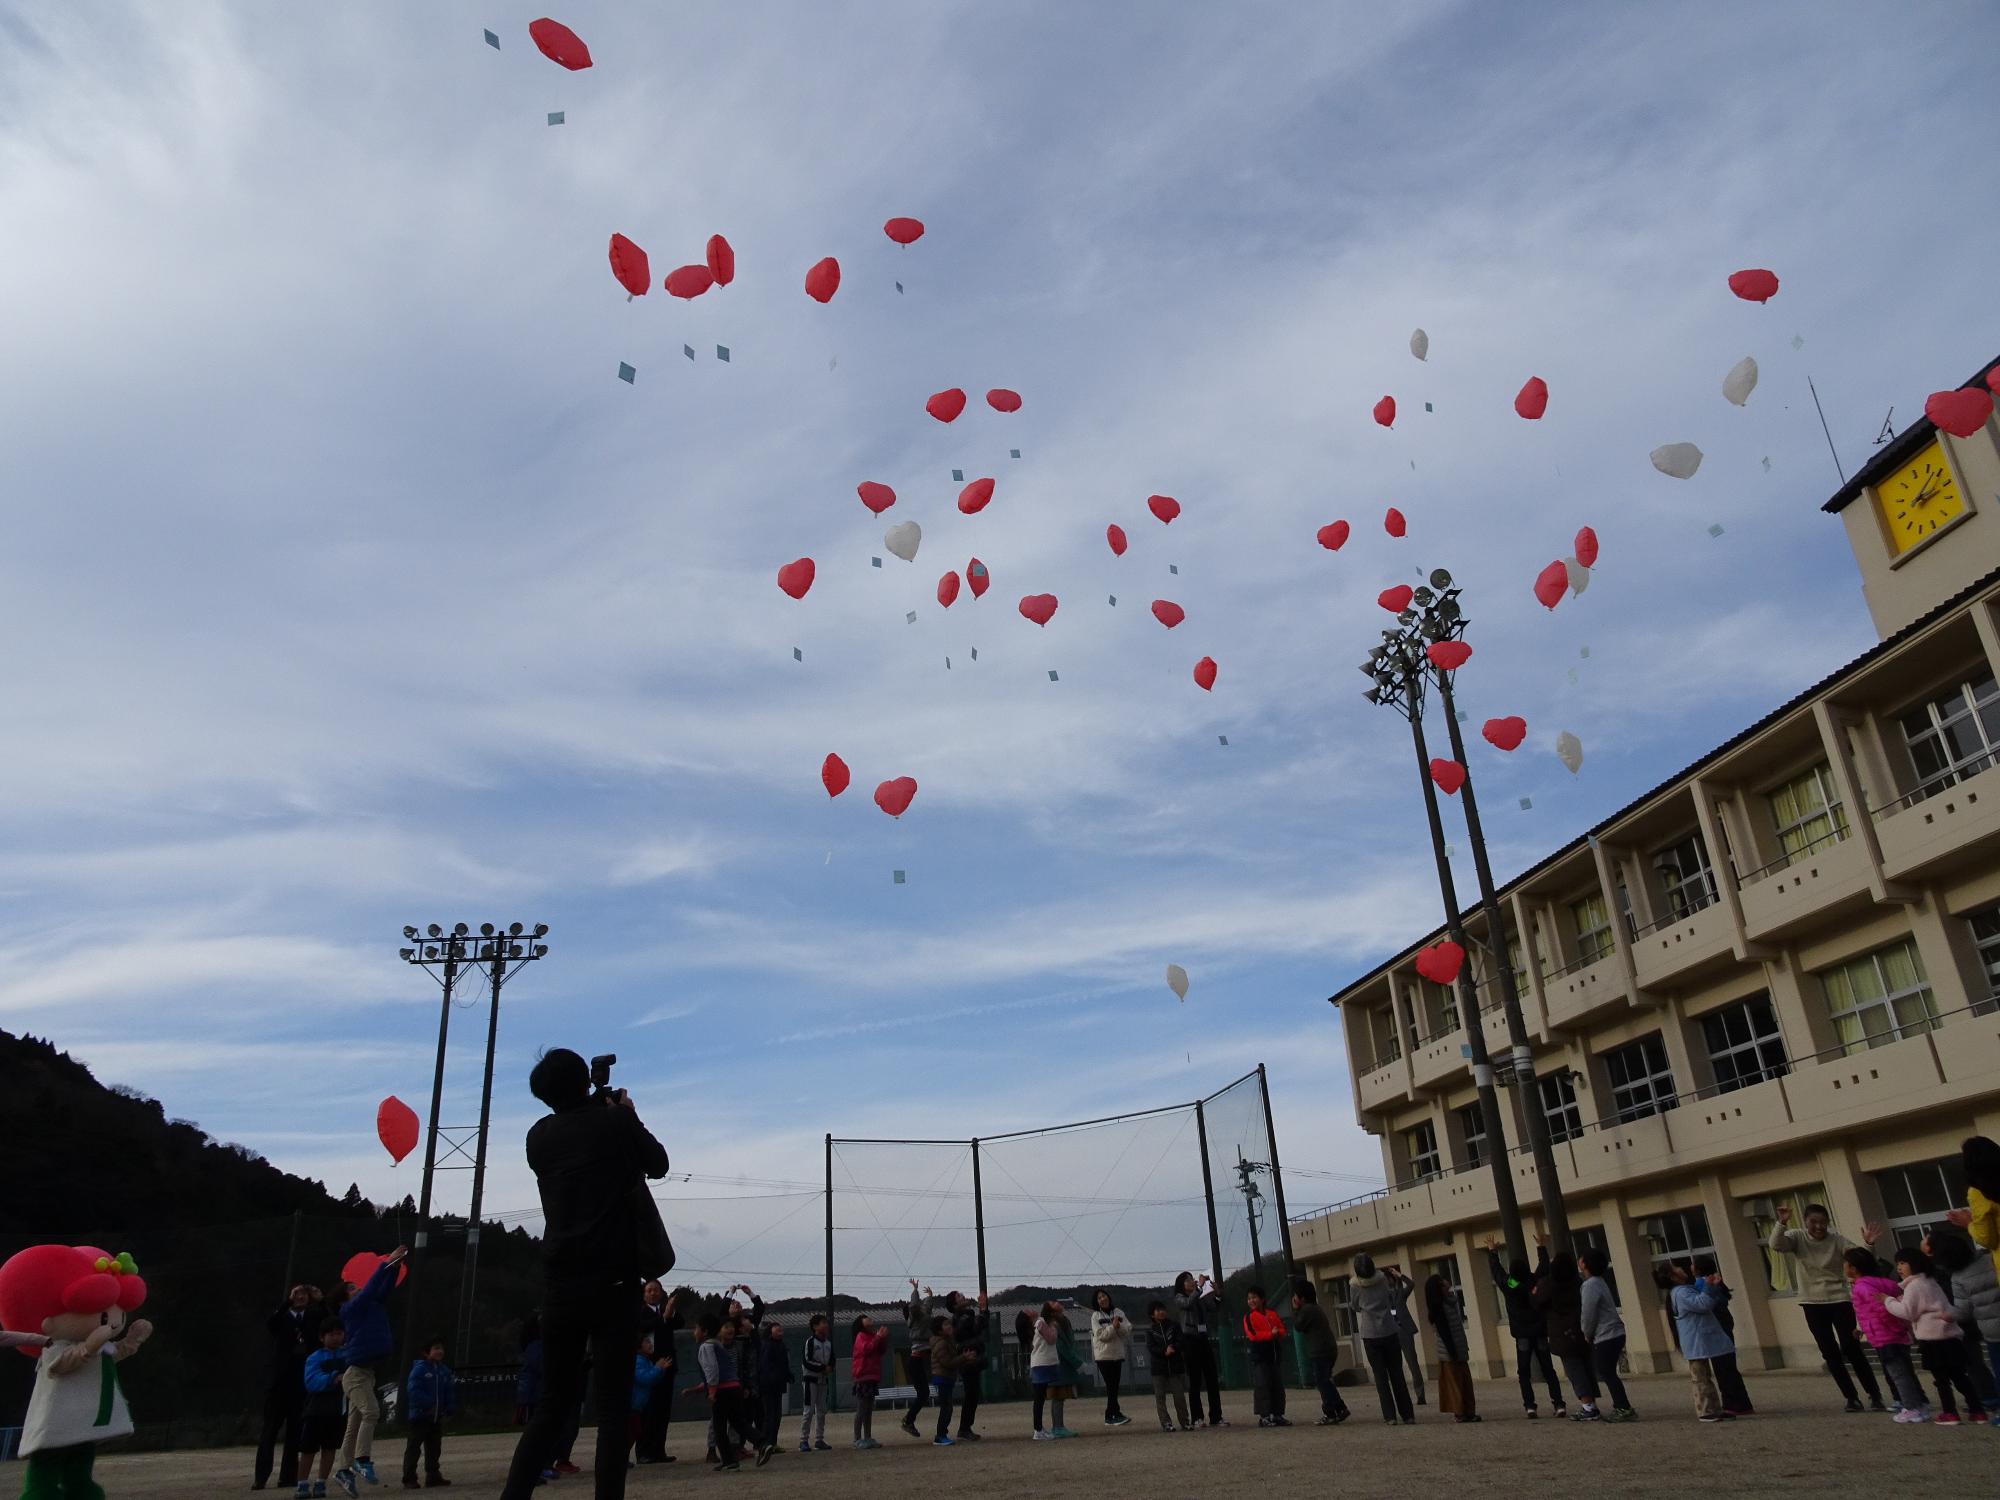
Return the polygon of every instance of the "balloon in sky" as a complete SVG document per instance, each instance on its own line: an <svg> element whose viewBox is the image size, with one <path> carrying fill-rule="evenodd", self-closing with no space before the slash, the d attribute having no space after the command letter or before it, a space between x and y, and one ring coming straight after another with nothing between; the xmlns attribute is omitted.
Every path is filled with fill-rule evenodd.
<svg viewBox="0 0 2000 1500"><path fill-rule="evenodd" d="M1156 619L1166 628L1171 629L1184 621L1185 613L1181 606L1171 601L1158 599L1151 602L1151 611Z"/></svg>
<svg viewBox="0 0 2000 1500"><path fill-rule="evenodd" d="M1740 407L1744 405L1757 385L1759 374L1757 363L1753 357L1746 356L1730 369L1722 384L1722 392L1727 400Z"/></svg>
<svg viewBox="0 0 2000 1500"><path fill-rule="evenodd" d="M1407 522L1402 512L1393 506L1385 512L1384 523L1385 532L1392 537L1401 538L1406 534Z"/></svg>
<svg viewBox="0 0 2000 1500"><path fill-rule="evenodd" d="M705 264L697 265L690 264L682 266L669 273L664 282L665 288L671 295L686 300L691 300L707 292L715 284L713 274Z"/></svg>
<svg viewBox="0 0 2000 1500"><path fill-rule="evenodd" d="M1469 644L1461 640L1437 641L1428 646L1426 653L1429 660L1440 670L1455 670L1463 665L1474 654Z"/></svg>
<svg viewBox="0 0 2000 1500"><path fill-rule="evenodd" d="M419 1139L419 1120L414 1110L398 1098L392 1095L379 1102L376 1121L378 1137L395 1162L399 1163L414 1149Z"/></svg>
<svg viewBox="0 0 2000 1500"><path fill-rule="evenodd" d="M1577 532L1573 542L1574 553L1578 561L1586 567L1594 567L1597 560L1599 549L1598 539L1592 527L1585 526Z"/></svg>
<svg viewBox="0 0 2000 1500"><path fill-rule="evenodd" d="M1652 451L1650 458L1655 468L1664 474L1679 479L1691 478L1699 468L1704 455L1695 443L1677 442L1661 446Z"/></svg>
<svg viewBox="0 0 2000 1500"><path fill-rule="evenodd" d="M1729 289L1738 297L1744 300L1766 303L1778 292L1779 278L1768 269L1745 269L1732 273L1728 279Z"/></svg>
<svg viewBox="0 0 2000 1500"><path fill-rule="evenodd" d="M1979 432L1993 414L1994 402L1991 394L1975 387L1933 393L1926 400L1924 414L1935 426L1957 438L1968 438Z"/></svg>
<svg viewBox="0 0 2000 1500"><path fill-rule="evenodd" d="M1530 377L1517 394L1513 405L1517 415L1526 420L1539 420L1545 413L1548 400L1548 387L1541 377Z"/></svg>
<svg viewBox="0 0 2000 1500"><path fill-rule="evenodd" d="M2000 395L2000 363L1995 365L1987 371L1985 379L1990 391L1996 395Z"/></svg>
<svg viewBox="0 0 2000 1500"><path fill-rule="evenodd" d="M1007 413L1017 412L1021 407L1022 400L1018 393L1005 388L993 388L986 393L987 402L996 412Z"/></svg>
<svg viewBox="0 0 2000 1500"><path fill-rule="evenodd" d="M1411 334L1409 342L1410 353L1420 360L1427 360L1427 356L1430 342L1425 330L1418 328Z"/></svg>
<svg viewBox="0 0 2000 1500"><path fill-rule="evenodd" d="M1108 546L1115 556L1122 556L1126 552L1128 544L1126 534L1122 528L1114 523L1107 526L1106 535Z"/></svg>
<svg viewBox="0 0 2000 1500"><path fill-rule="evenodd" d="M1153 495L1147 500L1148 509L1164 524L1170 524L1181 512L1181 506L1174 498L1162 495Z"/></svg>
<svg viewBox="0 0 2000 1500"><path fill-rule="evenodd" d="M1418 951L1413 961L1413 967L1421 977L1439 985L1448 986L1455 982L1463 965L1465 954L1461 946L1448 939Z"/></svg>
<svg viewBox="0 0 2000 1500"><path fill-rule="evenodd" d="M1205 691L1212 691L1217 677L1217 665L1213 658L1205 656L1197 662L1193 670L1193 677L1198 686Z"/></svg>
<svg viewBox="0 0 2000 1500"><path fill-rule="evenodd" d="M893 489L887 485L871 481L865 481L857 486L857 492L862 502L872 513L879 514L896 503L896 495Z"/></svg>
<svg viewBox="0 0 2000 1500"><path fill-rule="evenodd" d="M995 482L993 478L987 477L968 482L960 492L957 503L961 513L969 515L976 514L989 504L994 494Z"/></svg>
<svg viewBox="0 0 2000 1500"><path fill-rule="evenodd" d="M804 288L808 296L823 304L828 303L834 295L840 283L840 268L836 258L829 256L815 263L805 275Z"/></svg>
<svg viewBox="0 0 2000 1500"><path fill-rule="evenodd" d="M1176 996L1184 1003L1189 986L1188 976L1184 968L1177 964L1169 963L1166 967L1166 983Z"/></svg>
<svg viewBox="0 0 2000 1500"><path fill-rule="evenodd" d="M1507 716L1486 721L1482 728L1482 736L1497 748L1510 753L1520 745L1525 737L1527 727L1524 719L1518 716Z"/></svg>
<svg viewBox="0 0 2000 1500"><path fill-rule="evenodd" d="M875 790L874 799L879 808L893 818L899 818L907 810L918 790L917 782L911 777L906 776L880 782Z"/></svg>
<svg viewBox="0 0 2000 1500"><path fill-rule="evenodd" d="M705 253L706 264L716 286L727 286L733 281L735 274L735 256L733 248L725 237L719 233L711 236L707 242Z"/></svg>
<svg viewBox="0 0 2000 1500"><path fill-rule="evenodd" d="M1396 416L1396 402L1392 396L1385 395L1375 405L1372 410L1373 417L1377 424L1387 428L1392 427Z"/></svg>
<svg viewBox="0 0 2000 1500"><path fill-rule="evenodd" d="M1429 772L1434 783L1448 795L1455 795L1463 785L1466 775L1465 768L1456 761L1445 759L1432 759L1429 764Z"/></svg>
<svg viewBox="0 0 2000 1500"><path fill-rule="evenodd" d="M813 559L805 557L783 566L777 572L778 587L795 600L802 599L812 586L816 571Z"/></svg>
<svg viewBox="0 0 2000 1500"><path fill-rule="evenodd" d="M650 288L650 267L646 252L634 242L620 233L612 233L609 244L609 262L615 278L633 297L646 295Z"/></svg>
<svg viewBox="0 0 2000 1500"><path fill-rule="evenodd" d="M821 779L829 797L836 798L850 786L851 774L848 766L837 753L829 753L824 759L821 770Z"/></svg>
<svg viewBox="0 0 2000 1500"><path fill-rule="evenodd" d="M960 578L957 572L949 571L940 578L936 591L937 602L943 607L948 608L956 601L960 591Z"/></svg>
<svg viewBox="0 0 2000 1500"><path fill-rule="evenodd" d="M1337 520L1320 528L1316 534L1319 544L1328 550L1337 552L1348 540L1350 533L1349 523L1344 520Z"/></svg>
<svg viewBox="0 0 2000 1500"><path fill-rule="evenodd" d="M886 221L883 227L885 235L897 244L906 246L921 238L925 231L925 227L921 220L908 217L895 217Z"/></svg>
<svg viewBox="0 0 2000 1500"><path fill-rule="evenodd" d="M1573 595L1579 595L1587 589L1590 579L1590 570L1574 557L1565 560L1565 573L1568 590Z"/></svg>
<svg viewBox="0 0 2000 1500"><path fill-rule="evenodd" d="M935 393L926 400L925 410L937 420L947 424L955 420L964 410L966 403L965 393L956 387Z"/></svg>
<svg viewBox="0 0 2000 1500"><path fill-rule="evenodd" d="M1567 566L1561 559L1550 563L1538 575L1534 584L1534 593L1537 600L1552 611L1563 597L1568 587Z"/></svg>
<svg viewBox="0 0 2000 1500"><path fill-rule="evenodd" d="M1414 592L1410 585L1397 585L1383 590L1378 596L1378 604L1384 609L1392 613L1400 613L1410 605Z"/></svg>
<svg viewBox="0 0 2000 1500"><path fill-rule="evenodd" d="M921 544L921 527L915 521L906 521L890 527L884 536L884 545L892 554L907 562L913 561Z"/></svg>
<svg viewBox="0 0 2000 1500"><path fill-rule="evenodd" d="M542 18L531 22L529 28L531 38L536 46L544 55L564 68L574 71L586 69L592 66L592 59L587 46L570 28L549 18Z"/></svg>
<svg viewBox="0 0 2000 1500"><path fill-rule="evenodd" d="M357 1286L364 1285L385 1260L383 1256L364 1250L351 1255L341 1269L341 1279ZM400 1285L407 1274L408 1262L404 1260L396 1265L395 1284Z"/></svg>
<svg viewBox="0 0 2000 1500"><path fill-rule="evenodd" d="M1052 594L1025 595L1020 601L1018 607L1021 615L1040 626L1045 626L1057 610L1059 600Z"/></svg>
<svg viewBox="0 0 2000 1500"><path fill-rule="evenodd" d="M1577 736L1572 732L1565 730L1558 735L1555 745L1555 754L1573 775L1578 772L1583 761L1583 747Z"/></svg>
<svg viewBox="0 0 2000 1500"><path fill-rule="evenodd" d="M968 587L975 600L982 596L990 585L990 575L986 566L975 557L969 560L965 573Z"/></svg>

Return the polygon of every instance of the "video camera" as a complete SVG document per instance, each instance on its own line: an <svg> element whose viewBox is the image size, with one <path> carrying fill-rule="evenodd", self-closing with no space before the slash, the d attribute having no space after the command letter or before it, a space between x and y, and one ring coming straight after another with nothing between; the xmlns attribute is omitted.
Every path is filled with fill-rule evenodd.
<svg viewBox="0 0 2000 1500"><path fill-rule="evenodd" d="M590 1061L591 1081L593 1089L598 1098L608 1104L621 1102L624 1090L613 1090L610 1085L611 1068L618 1062L617 1053L594 1055Z"/></svg>

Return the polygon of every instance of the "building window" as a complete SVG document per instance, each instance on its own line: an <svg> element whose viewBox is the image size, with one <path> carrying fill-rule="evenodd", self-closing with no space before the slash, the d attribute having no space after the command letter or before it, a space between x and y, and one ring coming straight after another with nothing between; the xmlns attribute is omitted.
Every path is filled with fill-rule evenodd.
<svg viewBox="0 0 2000 1500"><path fill-rule="evenodd" d="M1695 833L1671 847L1655 852L1654 865L1661 878L1669 914L1672 919L1684 918L1712 904L1716 898L1716 891L1706 849L1699 834Z"/></svg>
<svg viewBox="0 0 2000 1500"><path fill-rule="evenodd" d="M1961 1158L1956 1154L1943 1158L1911 1164L1872 1174L1885 1207L1885 1234L1877 1249L1886 1258L1892 1258L1898 1246L1916 1244L1943 1220L1948 1212L1965 1204L1968 1186Z"/></svg>
<svg viewBox="0 0 2000 1500"><path fill-rule="evenodd" d="M1572 1237L1575 1249L1579 1257L1585 1250L1593 1248L1606 1252L1608 1262L1609 1248L1606 1232L1600 1225L1572 1230ZM1622 1306L1615 1270L1607 1263L1605 1278L1614 1298L1614 1302Z"/></svg>
<svg viewBox="0 0 2000 1500"><path fill-rule="evenodd" d="M1442 1174L1443 1160L1438 1145L1434 1122L1426 1121L1403 1133L1411 1182L1424 1182Z"/></svg>
<svg viewBox="0 0 2000 1500"><path fill-rule="evenodd" d="M1828 765L1822 762L1769 794L1768 799L1776 837L1785 862L1846 838L1848 832L1844 808L1833 783Z"/></svg>
<svg viewBox="0 0 2000 1500"><path fill-rule="evenodd" d="M1994 999L2000 996L2000 905L1972 913L1967 918L1973 935L1985 977L1985 993L1975 998L1973 1009L1982 1014L1991 1009Z"/></svg>
<svg viewBox="0 0 2000 1500"><path fill-rule="evenodd" d="M1637 937L1637 925L1632 909L1629 891L1621 873L1618 877L1615 885L1618 907L1629 939Z"/></svg>
<svg viewBox="0 0 2000 1500"><path fill-rule="evenodd" d="M1678 1263L1692 1262L1696 1274L1702 1275L1719 1270L1719 1265L1704 1208L1695 1207L1681 1210L1671 1210L1642 1221L1641 1228L1651 1247L1651 1264L1657 1266L1670 1261Z"/></svg>
<svg viewBox="0 0 2000 1500"><path fill-rule="evenodd" d="M1400 1060L1403 1054L1393 1010L1385 1012L1381 1011L1370 1012L1371 1030L1376 1039L1378 1048L1377 1067L1384 1066Z"/></svg>
<svg viewBox="0 0 2000 1500"><path fill-rule="evenodd" d="M1431 1040L1459 1029L1460 1022L1456 987L1431 984L1427 981L1417 980L1416 987L1422 997L1424 1011L1433 1028L1427 1040Z"/></svg>
<svg viewBox="0 0 2000 1500"><path fill-rule="evenodd" d="M1603 1054L1603 1059L1611 1086L1613 1117L1618 1123L1625 1123L1675 1107L1675 1085L1661 1035L1657 1032Z"/></svg>
<svg viewBox="0 0 2000 1500"><path fill-rule="evenodd" d="M1483 1109L1480 1103L1474 1102L1457 1110L1463 1149L1462 1166L1468 1170L1484 1165L1488 1158L1487 1145L1488 1138Z"/></svg>
<svg viewBox="0 0 2000 1500"><path fill-rule="evenodd" d="M1753 1230L1758 1240L1765 1265L1768 1286L1773 1295L1796 1296L1799 1290L1799 1262L1795 1256L1770 1250L1768 1241L1777 1224L1775 1209L1781 1205L1791 1209L1790 1230L1802 1234L1807 1205L1825 1205L1826 1197L1823 1185L1815 1183L1792 1190L1771 1195L1752 1218Z"/></svg>
<svg viewBox="0 0 2000 1500"><path fill-rule="evenodd" d="M1703 1032L1718 1091L1727 1092L1784 1075L1788 1070L1787 1057L1769 994L1760 994L1701 1017Z"/></svg>
<svg viewBox="0 0 2000 1500"><path fill-rule="evenodd" d="M1575 925L1579 959L1584 963L1594 962L1610 954L1615 945L1602 894L1593 894L1571 904L1570 911Z"/></svg>
<svg viewBox="0 0 2000 1500"><path fill-rule="evenodd" d="M1991 675L1983 674L1973 680L1953 685L1949 690L1905 712L1899 719L1918 780L1910 800L1922 800L1993 764L1996 745L2000 745L2000 691Z"/></svg>
<svg viewBox="0 0 2000 1500"><path fill-rule="evenodd" d="M1337 1335L1344 1338L1351 1338L1355 1333L1355 1322L1350 1301L1351 1277L1343 1275L1332 1278L1325 1284L1323 1297L1330 1320Z"/></svg>
<svg viewBox="0 0 2000 1500"><path fill-rule="evenodd" d="M1846 1055L1933 1030L1937 1023L1935 1002L1913 940L1907 939L1818 974L1835 1033Z"/></svg>
<svg viewBox="0 0 2000 1500"><path fill-rule="evenodd" d="M1523 960L1523 951L1519 934L1517 931L1508 941L1508 964L1517 975L1526 975ZM1536 969L1545 980L1549 974L1549 966L1537 931L1534 942L1534 952Z"/></svg>
<svg viewBox="0 0 2000 1500"><path fill-rule="evenodd" d="M1558 1143L1579 1137L1582 1133L1581 1117L1571 1074L1565 1070L1541 1076L1536 1082L1552 1141Z"/></svg>

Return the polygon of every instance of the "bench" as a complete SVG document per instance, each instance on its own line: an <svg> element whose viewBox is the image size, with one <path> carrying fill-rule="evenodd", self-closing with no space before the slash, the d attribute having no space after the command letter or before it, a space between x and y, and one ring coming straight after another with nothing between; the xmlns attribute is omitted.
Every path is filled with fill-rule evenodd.
<svg viewBox="0 0 2000 1500"><path fill-rule="evenodd" d="M882 1387L878 1392L876 1402L877 1406L895 1407L902 1404L913 1404L917 1396L916 1388L910 1385Z"/></svg>

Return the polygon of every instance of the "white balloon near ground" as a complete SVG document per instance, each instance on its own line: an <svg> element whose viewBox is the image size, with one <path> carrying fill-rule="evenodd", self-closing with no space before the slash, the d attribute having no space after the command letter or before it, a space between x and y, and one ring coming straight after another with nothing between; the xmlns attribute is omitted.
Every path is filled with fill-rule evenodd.
<svg viewBox="0 0 2000 1500"><path fill-rule="evenodd" d="M1427 360L1429 344L1429 339L1425 330L1417 328L1410 337L1409 344L1410 352L1421 361Z"/></svg>
<svg viewBox="0 0 2000 1500"><path fill-rule="evenodd" d="M889 552L907 562L913 561L919 549L922 534L919 524L913 521L906 521L890 527L884 536L884 545Z"/></svg>
<svg viewBox="0 0 2000 1500"><path fill-rule="evenodd" d="M1744 406L1758 383L1759 371L1755 359L1747 356L1729 370L1722 384L1722 392L1727 400L1740 407Z"/></svg>
<svg viewBox="0 0 2000 1500"><path fill-rule="evenodd" d="M1184 1002L1189 986L1188 975L1182 966L1170 963L1166 967L1166 981L1169 988Z"/></svg>
<svg viewBox="0 0 2000 1500"><path fill-rule="evenodd" d="M1588 587L1592 571L1573 556L1565 559L1565 565L1568 588L1572 596L1581 595Z"/></svg>
<svg viewBox="0 0 2000 1500"><path fill-rule="evenodd" d="M1690 479L1699 469L1704 456L1697 445L1686 442L1678 442L1664 445L1653 450L1650 456L1653 466L1662 473L1677 479Z"/></svg>
<svg viewBox="0 0 2000 1500"><path fill-rule="evenodd" d="M1568 770L1574 775L1579 771L1583 760L1583 746L1577 736L1566 729L1559 734L1555 743L1555 753Z"/></svg>

